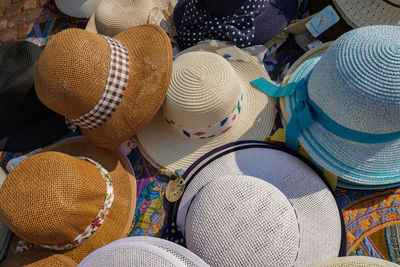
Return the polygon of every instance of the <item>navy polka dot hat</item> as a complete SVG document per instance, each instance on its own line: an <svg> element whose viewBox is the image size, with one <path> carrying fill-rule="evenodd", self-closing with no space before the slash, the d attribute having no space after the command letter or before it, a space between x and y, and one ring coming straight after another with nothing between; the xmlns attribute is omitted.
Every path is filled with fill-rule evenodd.
<svg viewBox="0 0 400 267"><path fill-rule="evenodd" d="M176 6L174 12L174 20L178 36L178 42L181 48L184 49L195 45L199 42L209 38L221 40L229 40L239 47L246 47L254 45L265 44L279 34L295 17L298 6L298 0L237 0L233 1L227 0L222 1L208 0L180 0Z"/></svg>

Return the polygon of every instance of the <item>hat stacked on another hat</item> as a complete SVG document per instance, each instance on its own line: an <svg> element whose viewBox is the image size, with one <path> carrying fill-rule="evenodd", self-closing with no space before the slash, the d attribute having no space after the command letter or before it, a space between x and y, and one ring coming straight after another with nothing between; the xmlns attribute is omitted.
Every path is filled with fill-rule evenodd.
<svg viewBox="0 0 400 267"><path fill-rule="evenodd" d="M343 35L324 52L322 46L305 55L296 62L289 71L286 79L283 84L284 89L272 85L268 82L260 83L260 87L270 95L279 96L285 95L285 118L288 123L286 131L286 144L293 149L297 149L298 139L314 163L343 179L343 185L352 184L360 188L390 187L400 182L400 160L399 156L400 142L400 125L398 117L400 109L400 27L383 25L365 27L353 30Z"/></svg>
<svg viewBox="0 0 400 267"><path fill-rule="evenodd" d="M9 174L0 189L0 213L7 226L19 237L38 248L50 249L58 251L78 262L94 250L117 239L126 237L131 228L136 204L136 183L132 168L127 158L119 151L99 148L91 144L84 137L77 137L62 141L46 148L44 152L30 156L17 165Z"/></svg>
<svg viewBox="0 0 400 267"><path fill-rule="evenodd" d="M152 237L130 237L115 241L95 251L86 257L79 265L80 267L91 266L141 266L146 267L171 266L178 266L205 267L210 265L207 264L196 255L181 246L169 241L163 239Z"/></svg>
<svg viewBox="0 0 400 267"><path fill-rule="evenodd" d="M303 160L287 149L272 146L262 142L242 141L220 147L198 159L184 174L186 188L182 197L176 208L174 221L186 239L186 246L212 266L262 266L266 263L271 266L307 266L320 260L345 255L345 238L342 217L332 191L322 178Z"/></svg>
<svg viewBox="0 0 400 267"><path fill-rule="evenodd" d="M35 92L34 83L34 79L35 71L42 49L36 45L29 42L24 41L7 43L0 46L0 146L0 150L24 152L32 150L45 145L64 135L68 129L65 124L64 118L50 110L40 102Z"/></svg>
<svg viewBox="0 0 400 267"><path fill-rule="evenodd" d="M254 45L264 45L275 37L295 18L298 7L298 0L248 0L226 1L200 0L180 0L176 6L174 12L174 19L180 47L184 49L195 45L199 42L209 38L221 40L230 40L238 46L242 48Z"/></svg>
<svg viewBox="0 0 400 267"><path fill-rule="evenodd" d="M102 0L55 0L55 3L58 9L65 14L71 16L71 17L82 18L89 18L95 10L97 6L101 1Z"/></svg>
<svg viewBox="0 0 400 267"><path fill-rule="evenodd" d="M35 80L36 91L41 101L51 109L67 117L71 122L80 127L83 134L95 145L108 148L116 146L128 140L146 125L158 110L165 98L171 77L172 71L172 50L169 38L165 32L159 27L154 25L144 25L131 28L111 38L79 29L67 29L55 35L44 50L38 64Z"/></svg>

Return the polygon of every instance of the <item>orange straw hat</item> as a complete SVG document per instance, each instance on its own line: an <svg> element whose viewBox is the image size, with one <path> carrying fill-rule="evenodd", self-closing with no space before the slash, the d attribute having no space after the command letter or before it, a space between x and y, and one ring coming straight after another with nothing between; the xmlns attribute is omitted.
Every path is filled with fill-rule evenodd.
<svg viewBox="0 0 400 267"><path fill-rule="evenodd" d="M80 127L83 134L94 144L101 147L111 148L124 142L141 130L152 118L160 107L166 96L172 74L172 49L168 35L159 27L154 25L145 25L131 28L116 35L113 38L96 34L80 29L67 29L54 36L43 51L39 60L35 77L35 87L38 97L46 106L68 118L72 123Z"/></svg>
<svg viewBox="0 0 400 267"><path fill-rule="evenodd" d="M70 267L77 266L77 263L70 258L64 255L60 254L55 254L54 252L43 250L38 250L36 251L28 251L16 254L6 259L1 262L0 266L12 266L16 267L23 266L38 267L42 266L61 267Z"/></svg>
<svg viewBox="0 0 400 267"><path fill-rule="evenodd" d="M131 228L136 204L136 183L132 168L127 158L121 153L115 150L102 149L91 144L82 137L68 139L47 148L44 152L29 157L21 162L10 172L0 190L0 215L11 230L19 237L23 239L22 245L56 250L71 258L78 263L88 254L104 245L113 241L127 236Z"/></svg>

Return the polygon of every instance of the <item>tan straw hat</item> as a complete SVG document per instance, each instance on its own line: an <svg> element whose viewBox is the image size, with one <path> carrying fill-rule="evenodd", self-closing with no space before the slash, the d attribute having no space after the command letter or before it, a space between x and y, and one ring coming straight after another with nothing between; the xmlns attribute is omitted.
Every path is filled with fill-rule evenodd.
<svg viewBox="0 0 400 267"><path fill-rule="evenodd" d="M13 169L0 189L0 214L10 229L20 238L36 247L56 250L78 262L91 252L102 246L113 241L127 236L131 228L136 204L136 183L132 168L127 158L121 153L115 150L102 149L91 144L81 137L66 140L51 146L41 153L33 155L24 160Z"/></svg>
<svg viewBox="0 0 400 267"><path fill-rule="evenodd" d="M343 257L325 260L314 264L309 267L393 267L398 266L397 264L384 260L376 258L364 256L351 256L347 257Z"/></svg>
<svg viewBox="0 0 400 267"><path fill-rule="evenodd" d="M60 254L55 254L54 252L46 250L35 250L33 251L27 251L13 255L6 259L1 262L0 266L11 266L15 267L24 266L39 267L43 266L60 267L68 267L77 266L77 263L70 258L64 255Z"/></svg>
<svg viewBox="0 0 400 267"><path fill-rule="evenodd" d="M112 0L114 1L103 0L97 7L95 11L90 18L86 27L86 30L91 32L103 34L109 36L113 36L123 31L132 27L151 23L150 19L151 13L160 10L166 11L170 10L172 12L177 0Z"/></svg>
<svg viewBox="0 0 400 267"><path fill-rule="evenodd" d="M339 12L342 17L348 24L354 28L362 27L372 25L396 25L400 20L400 0L367 0L369 1L361 0L333 0L334 3Z"/></svg>
<svg viewBox="0 0 400 267"><path fill-rule="evenodd" d="M83 134L95 145L108 148L116 146L124 142L134 135L150 121L161 105L166 95L172 74L172 50L169 38L165 32L159 27L154 25L144 25L129 29L111 38L79 29L67 29L54 36L42 53L37 68L35 78L35 86L38 97L46 106L68 118L76 125L80 127Z"/></svg>
<svg viewBox="0 0 400 267"><path fill-rule="evenodd" d="M263 66L243 50L237 49L241 60L227 60L215 52L210 43L203 43L183 51L174 61L174 68L172 81L165 101L161 109L154 118L143 130L138 133L139 147L145 157L156 166L174 170L187 168L199 157L215 148L230 142L241 140L262 140L271 133L275 117L273 99L254 87L248 82L261 77L269 78Z"/></svg>

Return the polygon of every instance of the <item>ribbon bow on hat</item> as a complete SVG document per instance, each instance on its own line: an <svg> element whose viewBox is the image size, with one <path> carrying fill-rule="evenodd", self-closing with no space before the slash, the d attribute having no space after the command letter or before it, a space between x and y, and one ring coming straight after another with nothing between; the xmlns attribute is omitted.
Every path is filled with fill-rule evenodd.
<svg viewBox="0 0 400 267"><path fill-rule="evenodd" d="M177 31L179 38L179 45L184 49L195 45L200 41L210 38L222 40L229 40L239 47L250 46L255 36L255 18L266 6L267 0L247 0L232 14L222 17L216 17L206 10L202 9L199 5L199 0L190 0L186 7L182 21Z"/></svg>

